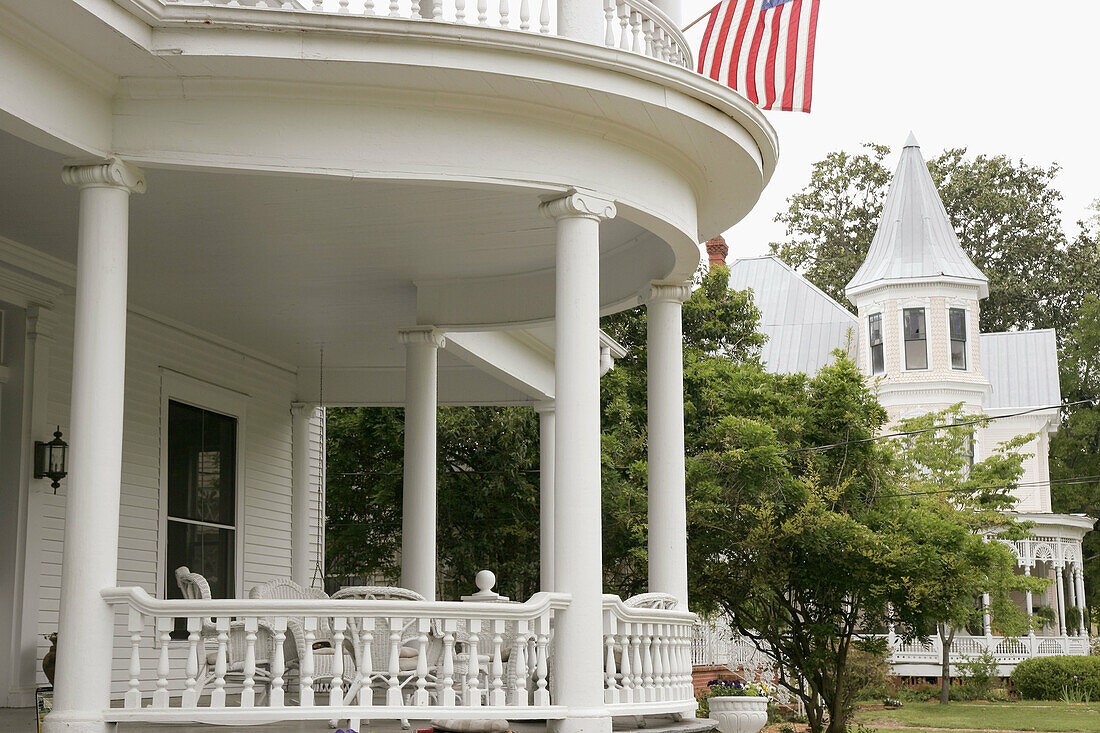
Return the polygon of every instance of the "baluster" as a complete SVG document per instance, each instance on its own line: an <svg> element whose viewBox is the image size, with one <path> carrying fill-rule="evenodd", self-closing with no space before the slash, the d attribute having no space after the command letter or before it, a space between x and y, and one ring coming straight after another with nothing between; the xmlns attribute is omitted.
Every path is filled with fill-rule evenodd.
<svg viewBox="0 0 1100 733"><path fill-rule="evenodd" d="M364 9L363 14L369 16L374 15L374 0L364 0Z"/></svg>
<svg viewBox="0 0 1100 733"><path fill-rule="evenodd" d="M460 24L464 23L466 18L465 9L465 0L455 0L455 22Z"/></svg>
<svg viewBox="0 0 1100 733"><path fill-rule="evenodd" d="M492 619L490 623L492 635L492 648L490 674L489 704L493 706L504 706L506 702L503 686L502 639L502 634L504 630L504 621L499 619Z"/></svg>
<svg viewBox="0 0 1100 733"><path fill-rule="evenodd" d="M440 622L443 633L443 647L442 672L440 706L449 707L456 705L456 697L454 687L454 653L455 633L457 629L457 619L444 619Z"/></svg>
<svg viewBox="0 0 1100 733"><path fill-rule="evenodd" d="M477 4L478 12L478 24L482 26L487 26L487 0L478 0Z"/></svg>
<svg viewBox="0 0 1100 733"><path fill-rule="evenodd" d="M517 634L512 654L516 655L514 660L512 660L515 671L515 679L511 681L513 689L513 706L526 707L529 703L527 685L528 670L527 653L527 643L530 636L529 629L529 623L526 619L517 622Z"/></svg>
<svg viewBox="0 0 1100 733"><path fill-rule="evenodd" d="M373 704L372 678L374 674L372 654L373 643L376 620L373 616L362 620L363 637L362 641L359 670L360 687L358 692L359 704L369 706Z"/></svg>
<svg viewBox="0 0 1100 733"><path fill-rule="evenodd" d="M500 24L501 28L507 28L509 25L509 0L500 0L499 6Z"/></svg>
<svg viewBox="0 0 1100 733"><path fill-rule="evenodd" d="M400 16L400 7L399 0L390 0L389 5L389 17L396 17Z"/></svg>
<svg viewBox="0 0 1100 733"><path fill-rule="evenodd" d="M618 638L618 642L621 648L620 667L619 671L623 690L621 697L622 702L631 703L636 701L634 697L634 688L633 673L631 665L630 623L623 623L623 632Z"/></svg>
<svg viewBox="0 0 1100 733"><path fill-rule="evenodd" d="M402 706L403 702L400 687L400 679L399 652L401 644L401 636L404 622L402 618L390 617L389 622L389 640L388 651L389 655L388 666L389 675L386 702L387 706Z"/></svg>
<svg viewBox="0 0 1100 733"><path fill-rule="evenodd" d="M225 676L227 669L228 635L230 621L229 617L219 617L214 620L217 634L217 648L215 660L214 679L214 689L211 694L210 707L215 708L221 708L225 706L226 693L225 688Z"/></svg>
<svg viewBox="0 0 1100 733"><path fill-rule="evenodd" d="M304 642L305 648L300 660L300 668L299 672L300 678L299 707L313 707L314 703L313 675L314 671L314 655L313 644L315 640L318 619L313 616L307 616L303 619L304 631Z"/></svg>
<svg viewBox="0 0 1100 733"><path fill-rule="evenodd" d="M631 40L628 28L629 24L630 8L624 1L618 9L620 27L619 44L619 48L623 50L629 50L631 46Z"/></svg>
<svg viewBox="0 0 1100 733"><path fill-rule="evenodd" d="M616 619L611 611L604 611L605 674L605 703L612 704L619 702L619 691L616 684L617 668L614 654L615 648Z"/></svg>
<svg viewBox="0 0 1100 733"><path fill-rule="evenodd" d="M530 5L529 0L521 0L520 5L520 30L525 31L529 31L530 27Z"/></svg>
<svg viewBox="0 0 1100 733"><path fill-rule="evenodd" d="M170 633L174 625L174 619L169 617L157 617L155 623L155 628L157 633L159 645L159 655L157 667L157 674L156 689L153 694L152 706L156 708L167 708L169 704L168 677L170 671L169 652Z"/></svg>
<svg viewBox="0 0 1100 733"><path fill-rule="evenodd" d="M421 4L420 0L411 0L411 4L410 19L421 19Z"/></svg>
<svg viewBox="0 0 1100 733"><path fill-rule="evenodd" d="M646 702L646 693L644 687L644 679L642 657L641 652L642 644L641 640L642 624L638 623L632 623L631 648L632 657L631 662L633 673L634 702Z"/></svg>
<svg viewBox="0 0 1100 733"><path fill-rule="evenodd" d="M244 622L245 637L246 647L242 670L244 677L240 703L241 708L250 708L255 706L255 644L258 626L258 620L254 617L245 617Z"/></svg>
<svg viewBox="0 0 1100 733"><path fill-rule="evenodd" d="M284 676L286 671L284 646L287 626L287 618L278 617L273 620L274 638L274 646L271 667L272 680L270 685L269 706L274 707L282 707L284 703L285 692L284 688L285 682Z"/></svg>
<svg viewBox="0 0 1100 733"><path fill-rule="evenodd" d="M631 50L636 53L644 53L644 43L641 30L641 17L640 13L636 11L631 11L630 18L632 45Z"/></svg>
<svg viewBox="0 0 1100 733"><path fill-rule="evenodd" d="M540 23L539 32L542 34L550 34L550 0L542 0L542 3L540 13Z"/></svg>
<svg viewBox="0 0 1100 733"><path fill-rule="evenodd" d="M137 609L130 607L128 613L128 629L130 633L131 648L128 689L124 697L124 707L128 709L135 709L141 707L142 698L140 688L141 663L140 654L140 645L145 622L144 617Z"/></svg>
<svg viewBox="0 0 1100 733"><path fill-rule="evenodd" d="M199 633L202 623L202 619L197 617L189 617L186 621L188 636L188 649L185 667L186 680L185 684L186 688L182 698L182 707L186 708L197 706L199 691L197 684L199 668Z"/></svg>
<svg viewBox="0 0 1100 733"><path fill-rule="evenodd" d="M660 31L660 58L665 61L670 61L669 36L666 30L662 28Z"/></svg>
<svg viewBox="0 0 1100 733"><path fill-rule="evenodd" d="M658 635L659 642L657 659L660 664L660 700L667 700L671 699L670 695L671 689L671 676L669 650L668 644L669 640L667 635L668 629L668 624L660 624Z"/></svg>
<svg viewBox="0 0 1100 733"><path fill-rule="evenodd" d="M434 0L432 12L432 19L435 21L443 21L443 0Z"/></svg>
<svg viewBox="0 0 1100 733"><path fill-rule="evenodd" d="M642 660L643 686L645 690L644 696L645 702L652 702L657 701L654 692L653 663L652 650L652 624L644 624L642 638Z"/></svg>
<svg viewBox="0 0 1100 733"><path fill-rule="evenodd" d="M551 705L550 694L547 688L548 668L548 649L550 625L550 616L548 612L537 618L535 622L536 646L536 688L534 694L534 701L536 706L546 706Z"/></svg>
<svg viewBox="0 0 1100 733"><path fill-rule="evenodd" d="M607 47L615 47L614 29L615 7L615 0L604 0L605 30L605 35L604 42Z"/></svg>
<svg viewBox="0 0 1100 733"><path fill-rule="evenodd" d="M421 617L416 619L416 624L418 648L416 670L416 690L414 698L414 705L423 706L429 704L429 697L427 687L428 664L427 660L428 650L428 632L430 628L430 619Z"/></svg>
<svg viewBox="0 0 1100 733"><path fill-rule="evenodd" d="M338 12L345 14L349 12L348 6L349 4L349 0L339 0L338 6Z"/></svg>
<svg viewBox="0 0 1100 733"><path fill-rule="evenodd" d="M642 23L642 30L644 41L645 55L652 57L654 57L654 25L652 20L644 19Z"/></svg>
<svg viewBox="0 0 1100 733"><path fill-rule="evenodd" d="M344 648L345 632L347 628L347 617L332 617L333 643L332 679L330 683L329 706L338 706L343 704L344 670Z"/></svg>
<svg viewBox="0 0 1100 733"><path fill-rule="evenodd" d="M467 676L465 688L465 697L464 704L468 706L480 706L482 703L478 687L480 670L479 655L479 636L481 629L481 619L472 619L468 621L469 646L468 655Z"/></svg>
<svg viewBox="0 0 1100 733"><path fill-rule="evenodd" d="M527 649L528 675L528 680L533 680L537 670L536 636L533 632L528 634Z"/></svg>
<svg viewBox="0 0 1100 733"><path fill-rule="evenodd" d="M323 11L323 0L313 0L311 11Z"/></svg>

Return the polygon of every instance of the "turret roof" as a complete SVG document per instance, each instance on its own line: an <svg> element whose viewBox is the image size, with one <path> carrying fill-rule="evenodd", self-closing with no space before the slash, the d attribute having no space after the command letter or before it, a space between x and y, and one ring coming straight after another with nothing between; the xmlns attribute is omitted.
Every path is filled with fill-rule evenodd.
<svg viewBox="0 0 1100 733"><path fill-rule="evenodd" d="M988 296L988 279L973 263L962 249L922 155L915 137L910 133L892 181L877 229L865 260L846 288L849 297L858 289L885 281L950 278L974 281L979 286L980 298Z"/></svg>

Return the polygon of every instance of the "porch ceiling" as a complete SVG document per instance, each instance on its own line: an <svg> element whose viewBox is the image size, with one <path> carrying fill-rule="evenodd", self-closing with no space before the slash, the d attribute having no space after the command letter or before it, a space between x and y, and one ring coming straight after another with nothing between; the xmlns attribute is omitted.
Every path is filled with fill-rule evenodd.
<svg viewBox="0 0 1100 733"><path fill-rule="evenodd" d="M424 184L299 176L250 174L164 168L148 170L149 193L131 198L130 304L214 334L294 365L315 367L323 344L326 367L401 367L405 356L395 337L398 329L416 324L416 281L494 277L550 269L553 264L553 224L537 214L539 190L469 185ZM74 264L78 193L59 182L63 157L0 131L0 232L2 236ZM666 248L652 234L622 218L603 224L600 250L621 256L624 247L660 263Z"/></svg>

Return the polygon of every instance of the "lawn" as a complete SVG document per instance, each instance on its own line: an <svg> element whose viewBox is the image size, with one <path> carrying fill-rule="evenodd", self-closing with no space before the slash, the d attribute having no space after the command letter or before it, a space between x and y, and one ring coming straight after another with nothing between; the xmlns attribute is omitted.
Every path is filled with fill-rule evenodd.
<svg viewBox="0 0 1100 733"><path fill-rule="evenodd" d="M912 733L913 729L934 731L941 733L960 730L997 731L1100 732L1100 703L1071 704L1048 701L1020 701L1008 703L954 702L945 707L933 702L909 703L897 710L860 710L854 721L876 729L881 733Z"/></svg>

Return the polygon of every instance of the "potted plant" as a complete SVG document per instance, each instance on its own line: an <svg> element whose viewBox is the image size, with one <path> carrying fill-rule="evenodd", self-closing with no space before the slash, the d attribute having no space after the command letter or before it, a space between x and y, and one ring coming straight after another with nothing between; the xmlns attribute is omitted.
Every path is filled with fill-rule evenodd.
<svg viewBox="0 0 1100 733"><path fill-rule="evenodd" d="M718 728L721 733L756 733L767 723L769 698L767 689L762 684L746 684L738 680L720 681L716 680L708 685L709 689L706 694L706 701L709 705L709 717L718 722Z"/></svg>

